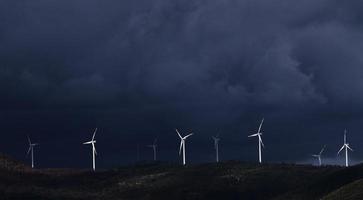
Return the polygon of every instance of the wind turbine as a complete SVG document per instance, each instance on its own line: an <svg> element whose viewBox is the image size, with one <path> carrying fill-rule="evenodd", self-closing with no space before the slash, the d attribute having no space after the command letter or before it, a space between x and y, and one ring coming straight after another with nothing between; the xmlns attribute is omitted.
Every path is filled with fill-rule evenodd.
<svg viewBox="0 0 363 200"><path fill-rule="evenodd" d="M261 149L262 151L261 147L264 147L264 144L261 137L262 135L261 128L264 121L264 117L261 122L257 133L247 136L250 137L256 137L257 135L258 139L258 143L259 159L259 163L262 163L262 154Z"/></svg>
<svg viewBox="0 0 363 200"><path fill-rule="evenodd" d="M312 156L317 158L319 163L319 166L323 165L322 164L321 160L321 156L324 151L326 146L324 146L319 153L320 154L313 154Z"/></svg>
<svg viewBox="0 0 363 200"><path fill-rule="evenodd" d="M155 139L152 145L148 145L147 147L149 147L153 149L154 161L156 161L156 153L157 143L157 139Z"/></svg>
<svg viewBox="0 0 363 200"><path fill-rule="evenodd" d="M93 170L94 172L96 168L95 157L97 154L96 150L95 145L96 142L95 137L97 131L97 127L95 130L91 141L86 142L82 143L86 145L88 144L92 144L92 148L93 164Z"/></svg>
<svg viewBox="0 0 363 200"><path fill-rule="evenodd" d="M339 150L337 154L338 156L340 152L344 149L345 149L345 166L348 167L349 165L348 153L348 149L352 151L354 150L349 146L349 143L347 143L346 134L347 134L347 130L345 130L344 133L344 143L340 150Z"/></svg>
<svg viewBox="0 0 363 200"><path fill-rule="evenodd" d="M187 164L186 163L185 152L185 140L192 135L194 134L192 133L191 133L183 137L181 135L177 129L176 130L176 131L181 140L180 145L179 154L180 156L182 149L183 151L183 165Z"/></svg>
<svg viewBox="0 0 363 200"><path fill-rule="evenodd" d="M34 146L40 145L36 143L31 143L31 141L28 135L27 139L28 137L29 146L29 150L28 148L27 154L31 153L31 167L34 168Z"/></svg>
<svg viewBox="0 0 363 200"><path fill-rule="evenodd" d="M219 143L220 139L218 135L214 137L213 135L212 138L214 141L214 147L216 151L216 162L219 162Z"/></svg>

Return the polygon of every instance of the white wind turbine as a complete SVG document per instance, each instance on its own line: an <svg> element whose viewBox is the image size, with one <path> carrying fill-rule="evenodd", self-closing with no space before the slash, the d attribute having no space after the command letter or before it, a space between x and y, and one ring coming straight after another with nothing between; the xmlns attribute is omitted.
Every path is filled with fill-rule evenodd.
<svg viewBox="0 0 363 200"><path fill-rule="evenodd" d="M347 131L346 129L344 132L344 143L340 150L339 150L337 154L338 156L340 152L344 149L345 149L345 166L348 167L349 165L348 153L348 149L352 151L354 150L349 146L349 143L347 143L346 135Z"/></svg>
<svg viewBox="0 0 363 200"><path fill-rule="evenodd" d="M258 143L259 159L259 163L262 163L262 154L261 150L262 151L261 147L264 147L264 144L261 137L262 134L261 129L262 125L264 121L264 117L261 122L257 133L247 136L250 137L254 137L258 136Z"/></svg>
<svg viewBox="0 0 363 200"><path fill-rule="evenodd" d="M187 164L186 163L185 152L185 140L192 135L194 134L192 133L191 133L183 137L181 135L177 129L176 130L176 131L181 140L180 145L179 154L180 156L182 149L183 151L183 165Z"/></svg>
<svg viewBox="0 0 363 200"><path fill-rule="evenodd" d="M82 143L86 145L88 144L92 144L92 148L93 164L93 170L94 172L96 168L95 157L97 154L96 150L95 145L96 142L95 137L97 131L97 127L95 130L91 141L86 142Z"/></svg>
<svg viewBox="0 0 363 200"><path fill-rule="evenodd" d="M214 146L216 153L216 162L219 162L219 143L220 139L218 135L214 137L213 135L212 138L214 141Z"/></svg>
<svg viewBox="0 0 363 200"><path fill-rule="evenodd" d="M157 143L157 139L155 139L152 145L150 145L146 146L149 147L153 149L153 158L155 162L156 160L156 153Z"/></svg>
<svg viewBox="0 0 363 200"><path fill-rule="evenodd" d="M29 150L28 148L27 154L31 153L31 167L34 168L34 146L40 145L36 143L31 143L31 141L28 135L27 139L28 137L29 146Z"/></svg>
<svg viewBox="0 0 363 200"><path fill-rule="evenodd" d="M319 166L323 165L322 164L321 160L321 156L324 151L326 146L324 146L319 153L320 154L313 154L312 156L317 158L318 160Z"/></svg>

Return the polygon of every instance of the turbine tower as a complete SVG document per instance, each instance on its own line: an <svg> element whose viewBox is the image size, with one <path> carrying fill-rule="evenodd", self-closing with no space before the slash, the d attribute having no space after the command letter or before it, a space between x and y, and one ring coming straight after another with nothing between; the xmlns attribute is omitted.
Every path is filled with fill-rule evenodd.
<svg viewBox="0 0 363 200"><path fill-rule="evenodd" d="M30 152L31 154L31 167L34 168L34 146L40 145L36 143L31 143L31 141L28 135L27 139L28 137L29 146L29 150L28 148L27 154L29 155Z"/></svg>
<svg viewBox="0 0 363 200"><path fill-rule="evenodd" d="M347 134L347 130L345 130L344 133L344 143L340 150L339 150L337 154L338 156L340 152L344 149L345 149L345 166L348 167L349 165L348 153L348 149L352 151L354 150L349 146L349 143L347 143L346 134Z"/></svg>
<svg viewBox="0 0 363 200"><path fill-rule="evenodd" d="M183 137L181 135L177 129L176 130L176 131L181 140L180 144L179 155L181 154L181 151L183 151L183 165L187 164L186 163L185 150L185 143L186 139L192 135L194 134L192 133L191 133Z"/></svg>
<svg viewBox="0 0 363 200"><path fill-rule="evenodd" d="M157 143L157 139L155 139L152 145L150 145L146 146L149 147L153 149L153 158L155 162L156 160L156 153Z"/></svg>
<svg viewBox="0 0 363 200"><path fill-rule="evenodd" d="M324 146L319 153L320 154L313 154L312 156L317 158L318 160L319 166L323 165L322 164L321 160L321 156L324 151L326 146Z"/></svg>
<svg viewBox="0 0 363 200"><path fill-rule="evenodd" d="M264 147L264 144L261 137L262 135L261 128L263 124L264 120L264 117L261 122L257 133L247 136L250 137L256 137L257 135L258 139L258 143L259 159L259 163L262 163L262 154L261 150L262 151L261 147Z"/></svg>
<svg viewBox="0 0 363 200"><path fill-rule="evenodd" d="M92 148L93 164L93 170L94 172L96 168L95 157L97 154L96 150L95 145L96 142L95 137L97 131L97 127L95 130L91 141L86 142L82 143L86 145L88 144L92 144Z"/></svg>
<svg viewBox="0 0 363 200"><path fill-rule="evenodd" d="M214 137L213 135L212 138L214 141L214 146L216 153L216 162L219 162L219 143L220 139L218 135Z"/></svg>

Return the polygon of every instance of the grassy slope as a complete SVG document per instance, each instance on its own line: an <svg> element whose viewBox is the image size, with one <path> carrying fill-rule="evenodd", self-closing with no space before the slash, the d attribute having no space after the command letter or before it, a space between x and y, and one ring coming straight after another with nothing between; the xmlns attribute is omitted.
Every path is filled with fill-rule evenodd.
<svg viewBox="0 0 363 200"><path fill-rule="evenodd" d="M11 199L207 199L221 199L222 197L226 199L270 199L298 189L302 185L312 184L318 174L325 173L331 173L337 170L335 167L319 168L308 166L302 166L275 164L258 166L253 164L234 162L226 162L219 164L208 164L184 167L174 165L156 164L121 168L113 170L95 173L83 171L68 173L63 171L58 174L56 170L50 171L21 172L17 171L10 172L4 171L0 172L0 194Z"/></svg>
<svg viewBox="0 0 363 200"><path fill-rule="evenodd" d="M363 179L359 179L338 189L330 193L323 198L323 200L339 200L343 199L346 200L350 200L363 199Z"/></svg>
<svg viewBox="0 0 363 200"><path fill-rule="evenodd" d="M337 190L338 191L343 187L349 187L349 183L350 184L360 179L363 179L363 165L358 165L353 167L345 168L339 168L330 172L326 173L320 173L316 180L307 185L301 186L295 191L291 191L288 195L284 195L281 199L305 199L308 197L322 198L324 196ZM326 199L330 199L330 197L326 197ZM339 198L342 199L347 199L345 198ZM357 199L362 199L361 197Z"/></svg>
<svg viewBox="0 0 363 200"><path fill-rule="evenodd" d="M149 164L125 167L112 170L96 172L97 173L81 170L22 170L0 169L0 195L1 199L91 199L185 199L277 199L321 199L324 195L326 199L339 199L343 196L352 199L361 199L363 192L358 191L363 188L363 166L357 166L346 169L338 167L316 167L305 165L271 164L258 165L249 163L233 162L225 162L217 164L206 164L183 167L178 165L166 164Z"/></svg>

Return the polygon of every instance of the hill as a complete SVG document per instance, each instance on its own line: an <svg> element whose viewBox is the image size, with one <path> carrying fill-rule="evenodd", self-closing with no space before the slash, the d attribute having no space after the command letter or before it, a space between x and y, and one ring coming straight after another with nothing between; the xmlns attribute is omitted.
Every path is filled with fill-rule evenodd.
<svg viewBox="0 0 363 200"><path fill-rule="evenodd" d="M363 165L346 168L331 166L317 167L306 165L278 164L258 164L229 161L228 162L194 165L184 167L179 165L167 163L156 163L136 165L95 172L85 170L63 169L39 170L18 170L0 169L0 194L3 199L47 199L51 200L62 199L72 199L76 200L91 199L182 199L247 199L251 200L270 199L278 200L285 199L362 199L363 177Z"/></svg>
<svg viewBox="0 0 363 200"><path fill-rule="evenodd" d="M29 170L32 169L28 166L19 161L16 160L4 154L0 154L0 169L4 170L15 171L22 171Z"/></svg>

